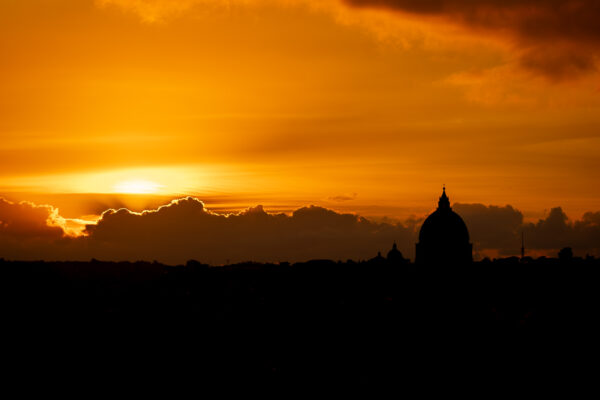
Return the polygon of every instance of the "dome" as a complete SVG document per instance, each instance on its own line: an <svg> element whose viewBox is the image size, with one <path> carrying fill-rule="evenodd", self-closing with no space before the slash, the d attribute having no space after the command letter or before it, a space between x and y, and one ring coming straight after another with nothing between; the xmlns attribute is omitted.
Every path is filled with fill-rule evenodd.
<svg viewBox="0 0 600 400"><path fill-rule="evenodd" d="M440 241L449 242L456 242L460 243L469 242L469 235L467 227L462 218L456 213L450 209L446 210L437 209L436 211L429 215L422 225L419 235L419 241L422 242L426 241L431 242L436 242Z"/></svg>
<svg viewBox="0 0 600 400"><path fill-rule="evenodd" d="M449 199L446 194L444 186L442 195L439 200L438 207L433 213L428 216L421 227L419 235L419 242L416 246L417 254L417 262L426 263L463 263L472 261L472 246L469 242L469 233L466 225L462 218L451 209Z"/></svg>
<svg viewBox="0 0 600 400"><path fill-rule="evenodd" d="M388 262L395 263L403 263L405 260L402 254L397 248L397 246L395 242L394 241L392 249L387 253L387 258Z"/></svg>
<svg viewBox="0 0 600 400"><path fill-rule="evenodd" d="M391 258L402 257L402 253L397 249L397 245L394 241L392 249L387 253L387 258L389 259Z"/></svg>

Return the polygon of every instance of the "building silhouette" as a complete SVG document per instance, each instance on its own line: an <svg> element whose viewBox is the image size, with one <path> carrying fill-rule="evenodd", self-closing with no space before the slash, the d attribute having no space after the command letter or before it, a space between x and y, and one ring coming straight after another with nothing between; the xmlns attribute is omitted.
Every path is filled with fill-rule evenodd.
<svg viewBox="0 0 600 400"><path fill-rule="evenodd" d="M469 241L469 233L466 225L461 217L451 209L449 199L446 194L444 186L443 192L439 199L438 208L431 214L426 219L421 227L419 235L419 241L416 245L416 263L421 264L439 265L442 264L467 264L472 262L472 245Z"/></svg>
<svg viewBox="0 0 600 400"><path fill-rule="evenodd" d="M405 259L400 251L398 250L396 242L394 242L393 245L392 249L387 253L387 259L388 263L395 265L399 265L407 263L408 260Z"/></svg>

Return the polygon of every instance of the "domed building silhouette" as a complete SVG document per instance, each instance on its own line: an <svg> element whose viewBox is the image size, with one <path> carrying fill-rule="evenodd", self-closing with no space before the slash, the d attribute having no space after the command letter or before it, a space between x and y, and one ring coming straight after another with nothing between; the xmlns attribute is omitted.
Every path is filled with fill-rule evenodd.
<svg viewBox="0 0 600 400"><path fill-rule="evenodd" d="M451 209L449 199L446 194L444 186L442 196L439 198L438 207L433 213L428 216L421 227L419 235L419 241L416 245L416 263L421 264L437 265L444 264L468 264L472 262L472 245L469 241L469 233L466 225L461 217Z"/></svg>
<svg viewBox="0 0 600 400"><path fill-rule="evenodd" d="M393 245L392 249L387 253L387 259L388 263L396 265L405 264L408 260L405 259L400 251L398 250L396 242L394 242Z"/></svg>

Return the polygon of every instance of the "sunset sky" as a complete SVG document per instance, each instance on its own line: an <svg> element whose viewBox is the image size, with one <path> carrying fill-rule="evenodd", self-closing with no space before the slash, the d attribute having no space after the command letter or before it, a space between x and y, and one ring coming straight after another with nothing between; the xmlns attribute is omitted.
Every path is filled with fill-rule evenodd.
<svg viewBox="0 0 600 400"><path fill-rule="evenodd" d="M574 222L600 209L600 3L592 0L421 0L2 0L0 8L0 196L13 204L23 201L50 205L73 224L93 223L105 209L123 207L139 212L187 195L196 196L212 211L236 211L262 204L267 211L288 213L308 205L357 214L378 221L403 221L422 218L434 208L444 182L453 203L512 206L531 222L548 217L557 206Z"/></svg>

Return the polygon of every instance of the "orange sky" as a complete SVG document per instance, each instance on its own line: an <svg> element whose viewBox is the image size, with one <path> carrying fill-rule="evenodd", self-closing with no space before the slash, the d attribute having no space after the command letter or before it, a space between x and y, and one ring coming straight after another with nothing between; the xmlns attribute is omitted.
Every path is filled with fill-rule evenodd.
<svg viewBox="0 0 600 400"><path fill-rule="evenodd" d="M170 198L189 193L225 209L264 203L268 209L289 210L309 203L370 216L404 219L412 214L423 215L433 208L443 182L448 186L452 202L513 205L532 218L558 205L572 218L600 209L600 77L594 67L598 62L594 35L559 38L548 29L552 46L520 29L518 11L510 9L516 28L480 25L450 1L450 14L406 7L401 2L278 0L264 1L168 0L7 0L0 2L0 195L11 200L27 200L59 206L62 216L79 217L100 212L93 199L112 194L134 209L147 206L126 192Z"/></svg>

